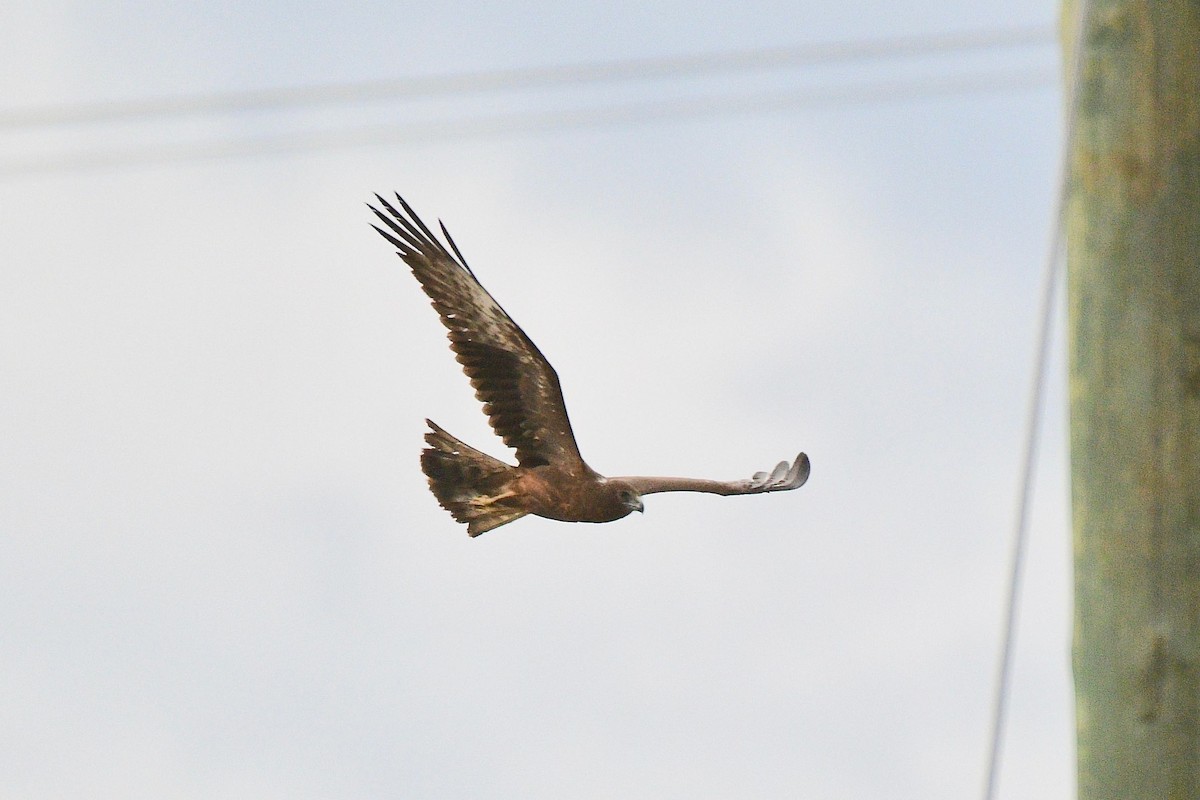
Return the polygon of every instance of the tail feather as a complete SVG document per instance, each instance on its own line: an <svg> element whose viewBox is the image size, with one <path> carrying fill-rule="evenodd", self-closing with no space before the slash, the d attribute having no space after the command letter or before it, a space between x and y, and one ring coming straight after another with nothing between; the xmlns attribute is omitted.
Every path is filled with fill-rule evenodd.
<svg viewBox="0 0 1200 800"><path fill-rule="evenodd" d="M467 524L469 536L474 537L524 516L529 512L498 502L482 502L501 494L513 477L514 467L477 450L456 439L430 420L425 420L431 429L424 437L429 446L421 454L421 466L428 479L431 490L440 503L456 520Z"/></svg>

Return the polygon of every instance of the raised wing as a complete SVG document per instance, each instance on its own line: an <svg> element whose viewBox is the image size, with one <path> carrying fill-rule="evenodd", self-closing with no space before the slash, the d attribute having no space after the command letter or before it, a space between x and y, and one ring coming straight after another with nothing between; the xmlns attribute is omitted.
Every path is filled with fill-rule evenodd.
<svg viewBox="0 0 1200 800"><path fill-rule="evenodd" d="M369 206L388 229L372 226L398 249L398 254L412 270L448 330L451 347L474 388L494 431L515 451L521 467L554 464L577 467L583 464L569 421L557 373L534 344L477 280L443 224L441 229L454 253L449 252L403 199L396 195L403 214L377 194L377 198L388 214Z"/></svg>
<svg viewBox="0 0 1200 800"><path fill-rule="evenodd" d="M772 471L755 473L750 479L725 482L701 479L660 477L624 477L613 479L626 482L640 495L664 492L687 491L712 493L722 495L755 494L797 489L807 481L811 470L810 461L806 454L800 453L791 465L785 461L779 463Z"/></svg>

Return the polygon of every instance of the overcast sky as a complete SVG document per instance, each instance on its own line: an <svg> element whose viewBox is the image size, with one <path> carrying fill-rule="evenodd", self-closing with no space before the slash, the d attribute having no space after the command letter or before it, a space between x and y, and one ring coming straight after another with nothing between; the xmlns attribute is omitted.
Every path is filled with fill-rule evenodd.
<svg viewBox="0 0 1200 800"><path fill-rule="evenodd" d="M16 1L0 8L0 797L32 798L966 798L982 793L1039 297L1061 137L1055 5L812 0L806 3L84 3ZM425 416L494 456L510 455L490 432L420 287L370 226L365 200L398 189L428 221L443 219L480 278L557 367L585 459L601 473L740 478L806 450L813 476L799 492L753 497L654 495L643 514L598 527L527 518L472 540L429 495L417 462ZM977 31L1041 28L1046 38L1026 47L661 79L350 102L314 108L31 127L15 111L191 95ZM1068 526L1060 320L1040 455L1000 796L1033 800L1070 797L1074 786Z"/></svg>

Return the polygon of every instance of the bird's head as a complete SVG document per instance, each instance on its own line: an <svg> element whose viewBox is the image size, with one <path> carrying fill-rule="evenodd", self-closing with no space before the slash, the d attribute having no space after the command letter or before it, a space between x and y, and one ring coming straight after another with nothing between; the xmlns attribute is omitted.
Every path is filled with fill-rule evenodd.
<svg viewBox="0 0 1200 800"><path fill-rule="evenodd" d="M644 506L640 496L630 485L622 481L613 481L612 487L617 499L623 508L626 509L625 514L632 513L633 511L644 512Z"/></svg>

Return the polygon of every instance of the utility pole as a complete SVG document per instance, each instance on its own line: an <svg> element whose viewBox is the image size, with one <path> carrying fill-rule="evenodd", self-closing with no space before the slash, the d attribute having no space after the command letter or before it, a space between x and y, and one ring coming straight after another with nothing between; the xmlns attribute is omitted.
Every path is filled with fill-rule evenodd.
<svg viewBox="0 0 1200 800"><path fill-rule="evenodd" d="M1067 207L1071 444L1076 596L1074 658L1077 711L1080 800L1182 800L1200 797L1200 0L1090 0L1084 40L1065 44L1084 48L1069 198ZM1064 19L1073 19L1079 0L1064 0Z"/></svg>

